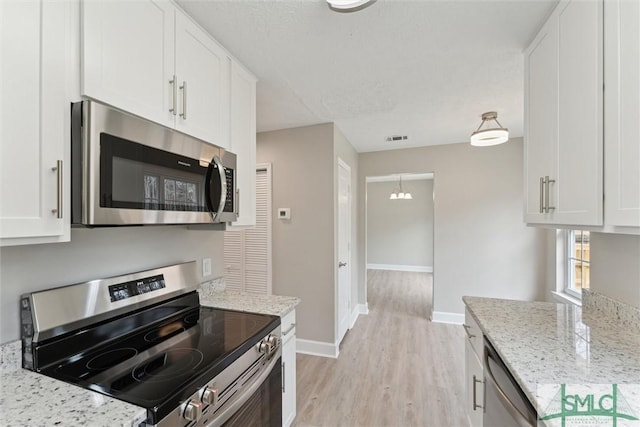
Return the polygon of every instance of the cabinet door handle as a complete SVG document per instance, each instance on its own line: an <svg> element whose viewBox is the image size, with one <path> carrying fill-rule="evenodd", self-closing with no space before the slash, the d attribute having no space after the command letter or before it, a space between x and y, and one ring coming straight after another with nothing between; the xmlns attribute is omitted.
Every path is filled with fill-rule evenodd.
<svg viewBox="0 0 640 427"><path fill-rule="evenodd" d="M477 379L475 374L474 376L473 374L473 408L474 412L477 408L482 408L482 406L477 404L477 395L476 384L478 383L482 383L482 381Z"/></svg>
<svg viewBox="0 0 640 427"><path fill-rule="evenodd" d="M282 362L282 393L284 394L286 391L285 381L286 377L286 362Z"/></svg>
<svg viewBox="0 0 640 427"><path fill-rule="evenodd" d="M182 120L187 120L187 84L185 80L180 87L182 91L182 113L179 115L184 119Z"/></svg>
<svg viewBox="0 0 640 427"><path fill-rule="evenodd" d="M471 327L470 325L463 324L463 326L468 337L469 338L473 338L476 336L468 331L472 328Z"/></svg>
<svg viewBox="0 0 640 427"><path fill-rule="evenodd" d="M56 214L57 218L61 219L63 216L63 160L57 160L56 166L51 168L53 172L57 172L57 207L51 210L52 213Z"/></svg>
<svg viewBox="0 0 640 427"><path fill-rule="evenodd" d="M541 213L541 214L545 212L544 199L544 195L545 181L543 177L540 177L540 192L539 209L539 213Z"/></svg>
<svg viewBox="0 0 640 427"><path fill-rule="evenodd" d="M171 86L172 85L172 105L170 109L168 110L175 116L177 113L177 83L175 73L172 78L169 82Z"/></svg>
<svg viewBox="0 0 640 427"><path fill-rule="evenodd" d="M236 207L235 212L238 217L240 212L239 206L240 204L240 189L236 189L236 193L235 206Z"/></svg>
<svg viewBox="0 0 640 427"><path fill-rule="evenodd" d="M550 179L549 180L549 176L545 176L545 187L546 185L545 194L545 200L546 212L548 213L551 211L555 210L555 206L550 206L550 188L549 184L551 183L555 183L557 181Z"/></svg>
<svg viewBox="0 0 640 427"><path fill-rule="evenodd" d="M282 335L283 337L290 333L296 326L296 325L294 322L286 331L282 333Z"/></svg>

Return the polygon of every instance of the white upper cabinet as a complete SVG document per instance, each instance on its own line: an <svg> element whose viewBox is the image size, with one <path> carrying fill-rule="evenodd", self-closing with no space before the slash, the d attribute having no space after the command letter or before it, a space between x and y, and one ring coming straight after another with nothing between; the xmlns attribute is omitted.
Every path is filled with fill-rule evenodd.
<svg viewBox="0 0 640 427"><path fill-rule="evenodd" d="M604 114L605 128L605 224L612 226L625 226L640 227L640 3L636 0L605 0L605 90L604 94L605 110Z"/></svg>
<svg viewBox="0 0 640 427"><path fill-rule="evenodd" d="M222 147L229 148L229 69L227 53L209 36L181 12L176 14L176 75L178 86L178 111L176 127L179 130ZM253 174L254 166L249 171Z"/></svg>
<svg viewBox="0 0 640 427"><path fill-rule="evenodd" d="M532 223L566 225L599 226L603 224L603 153L602 120L603 52L602 3L597 1L562 0L525 54L526 67L525 136L526 169L525 176L525 222Z"/></svg>
<svg viewBox="0 0 640 427"><path fill-rule="evenodd" d="M70 92L73 77L78 77L70 65L74 31L73 13L75 4L68 2L32 1L0 1L1 61L0 74L1 110L0 125L0 242L1 246L24 244L61 242L70 240L69 184Z"/></svg>
<svg viewBox="0 0 640 427"><path fill-rule="evenodd" d="M230 100L231 122L231 143L230 150L237 154L238 160L237 186L239 193L239 213L238 220L234 223L234 227L243 227L256 226L256 176L255 172L256 166L256 78L232 59L230 65L231 83L231 96Z"/></svg>
<svg viewBox="0 0 640 427"><path fill-rule="evenodd" d="M82 6L82 94L101 101L128 112L179 130L224 148L228 148L229 108L229 84L227 54L223 48L169 0L131 0L127 1L83 1Z"/></svg>
<svg viewBox="0 0 640 427"><path fill-rule="evenodd" d="M135 0L133 1L83 1L82 6L82 94L167 126L173 126L175 118L171 111L173 100L173 93L170 81L174 73L174 24L175 8L169 1Z"/></svg>

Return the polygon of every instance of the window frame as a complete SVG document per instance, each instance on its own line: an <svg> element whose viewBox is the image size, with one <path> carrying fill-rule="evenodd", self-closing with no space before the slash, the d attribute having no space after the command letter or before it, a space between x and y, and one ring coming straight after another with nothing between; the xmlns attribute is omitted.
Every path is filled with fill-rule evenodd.
<svg viewBox="0 0 640 427"><path fill-rule="evenodd" d="M575 266L574 262L581 262L581 282L584 286L585 280L585 264L590 266L590 256L588 260L584 258L584 233L582 236L580 244L582 245L582 254L579 258L575 256L576 240L576 232L589 232L586 230L572 229L570 230L566 230L564 242L565 248L564 266L565 268L565 277L563 289L563 292L574 298L581 300L582 296L582 292L575 289L576 278L575 275Z"/></svg>

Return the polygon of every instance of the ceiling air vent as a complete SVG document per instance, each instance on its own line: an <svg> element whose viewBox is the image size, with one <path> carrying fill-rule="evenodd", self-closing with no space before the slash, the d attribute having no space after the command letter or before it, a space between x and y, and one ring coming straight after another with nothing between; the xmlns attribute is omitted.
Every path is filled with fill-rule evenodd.
<svg viewBox="0 0 640 427"><path fill-rule="evenodd" d="M396 142L406 140L408 139L408 136L404 135L392 135L394 136L390 136L386 137L386 141L389 142Z"/></svg>

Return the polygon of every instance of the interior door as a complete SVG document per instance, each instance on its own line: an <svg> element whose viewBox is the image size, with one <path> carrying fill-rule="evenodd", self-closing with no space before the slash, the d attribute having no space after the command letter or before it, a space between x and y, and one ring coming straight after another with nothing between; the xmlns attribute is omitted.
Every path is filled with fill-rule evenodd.
<svg viewBox="0 0 640 427"><path fill-rule="evenodd" d="M350 312L351 276L350 242L351 228L351 170L347 164L339 159L338 218L338 263L337 304L337 317L338 331L337 342L341 342L349 327Z"/></svg>

